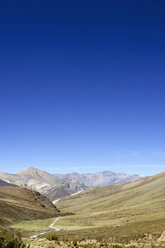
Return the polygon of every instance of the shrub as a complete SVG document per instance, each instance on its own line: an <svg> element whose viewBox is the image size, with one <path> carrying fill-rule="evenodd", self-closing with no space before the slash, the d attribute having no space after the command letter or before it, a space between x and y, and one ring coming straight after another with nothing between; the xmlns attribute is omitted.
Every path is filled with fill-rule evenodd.
<svg viewBox="0 0 165 248"><path fill-rule="evenodd" d="M47 238L49 241L54 241L52 240L57 241L59 240L59 239L57 235L53 233L52 233L48 235Z"/></svg>
<svg viewBox="0 0 165 248"><path fill-rule="evenodd" d="M3 248L22 248L26 247L22 240L19 233L15 234L11 231L9 231L5 229L0 229L0 247Z"/></svg>
<svg viewBox="0 0 165 248"><path fill-rule="evenodd" d="M74 239L73 244L74 247L78 247L78 244L76 240L75 241Z"/></svg>
<svg viewBox="0 0 165 248"><path fill-rule="evenodd" d="M117 244L112 244L112 246L110 247L115 248L123 248L123 245Z"/></svg>

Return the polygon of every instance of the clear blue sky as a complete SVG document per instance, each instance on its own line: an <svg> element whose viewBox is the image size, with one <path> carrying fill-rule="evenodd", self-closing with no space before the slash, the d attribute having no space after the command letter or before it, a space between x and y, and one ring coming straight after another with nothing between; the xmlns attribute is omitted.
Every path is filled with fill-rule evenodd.
<svg viewBox="0 0 165 248"><path fill-rule="evenodd" d="M107 1L87 0L59 0L47 1L43 0L15 1L7 1L0 1L0 171L15 172L30 166L34 166L51 172L62 173L73 171L84 172L92 172L106 170L119 171L149 175L165 170L165 13L165 1L128 0Z"/></svg>

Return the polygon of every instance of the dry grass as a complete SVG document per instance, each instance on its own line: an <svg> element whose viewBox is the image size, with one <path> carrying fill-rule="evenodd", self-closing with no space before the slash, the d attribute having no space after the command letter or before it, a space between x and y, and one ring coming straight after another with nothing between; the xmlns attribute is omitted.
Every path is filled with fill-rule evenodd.
<svg viewBox="0 0 165 248"><path fill-rule="evenodd" d="M2 225L13 222L23 220L29 220L36 219L49 218L54 217L58 215L58 213L53 204L47 199L38 193L34 191L28 190L23 188L15 187L0 187L0 222Z"/></svg>
<svg viewBox="0 0 165 248"><path fill-rule="evenodd" d="M71 197L67 197L60 201L57 205L62 211L72 212L76 215L63 217L56 224L56 225L67 230L74 230L77 232L86 232L86 234L91 232L90 237L101 234L103 229L104 234L101 236L106 236L110 233L115 233L115 235L122 234L130 236L133 233L138 236L142 233L161 232L165 229L165 173L161 173L161 174L138 181L124 184L100 187L96 187L91 189L76 196Z"/></svg>

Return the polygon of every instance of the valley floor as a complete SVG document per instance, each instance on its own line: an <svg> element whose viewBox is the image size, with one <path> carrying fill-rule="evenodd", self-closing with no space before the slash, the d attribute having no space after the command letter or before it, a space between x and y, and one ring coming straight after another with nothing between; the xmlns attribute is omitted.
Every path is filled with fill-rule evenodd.
<svg viewBox="0 0 165 248"><path fill-rule="evenodd" d="M93 247L93 248L102 247L120 248L121 247L133 248L140 247L165 247L165 232L159 230L165 229L165 220L154 222L149 223L145 222L128 224L124 226L117 225L110 228L104 226L100 227L83 228L83 229L76 227L76 229L70 226L64 228L58 224L62 221L67 217L61 217L59 218L42 220L28 221L24 221L16 224L11 227L17 230L19 230L22 234L24 242L32 248L41 248L76 247L88 248ZM149 232L143 232L145 224L148 228ZM151 227L153 228L151 233Z"/></svg>

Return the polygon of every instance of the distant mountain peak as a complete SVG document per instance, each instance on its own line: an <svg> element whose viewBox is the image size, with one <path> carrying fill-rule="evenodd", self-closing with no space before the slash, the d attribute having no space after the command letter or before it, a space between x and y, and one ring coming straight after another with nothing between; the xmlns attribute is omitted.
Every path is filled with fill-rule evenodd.
<svg viewBox="0 0 165 248"><path fill-rule="evenodd" d="M23 170L17 172L16 174L25 174L35 172L45 172L35 167L28 167L27 169ZM45 173L47 173L46 171ZM49 174L49 173L48 172L48 174Z"/></svg>
<svg viewBox="0 0 165 248"><path fill-rule="evenodd" d="M18 172L16 174L20 176L23 176L34 181L33 185L34 184L36 183L35 181L42 183L44 182L50 185L55 185L57 184L57 180L54 176L47 172L46 172L34 167L30 167L26 169Z"/></svg>

